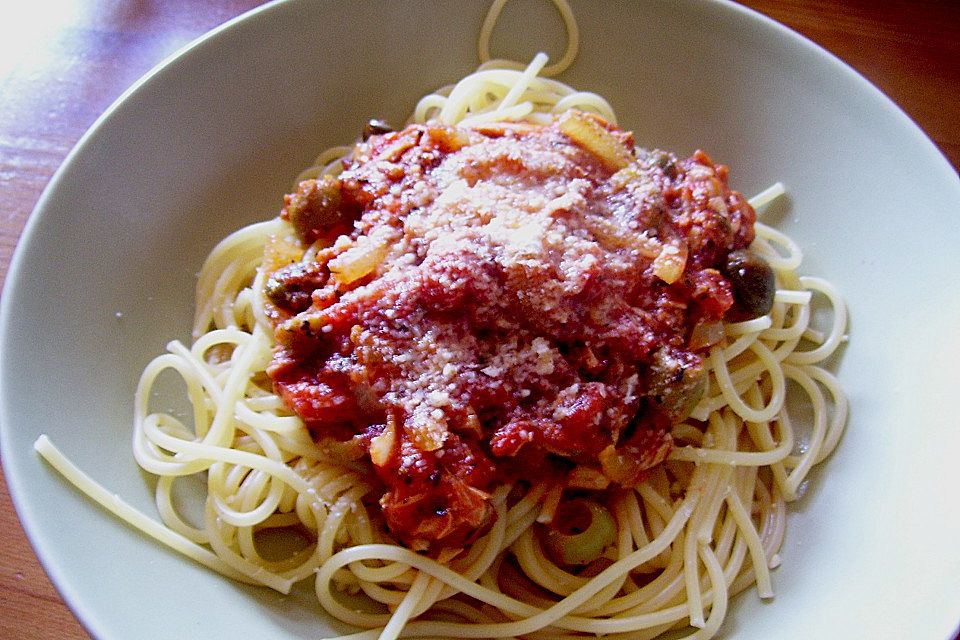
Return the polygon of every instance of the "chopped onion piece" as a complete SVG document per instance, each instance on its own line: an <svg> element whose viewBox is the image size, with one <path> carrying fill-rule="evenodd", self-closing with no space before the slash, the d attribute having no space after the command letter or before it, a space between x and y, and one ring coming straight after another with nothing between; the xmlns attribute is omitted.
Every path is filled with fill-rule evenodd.
<svg viewBox="0 0 960 640"><path fill-rule="evenodd" d="M385 240L381 238L376 239L364 236L357 240L357 244L328 263L329 268L341 284L349 284L371 273L383 262L388 252L389 246Z"/></svg>
<svg viewBox="0 0 960 640"><path fill-rule="evenodd" d="M559 129L575 142L601 159L608 169L615 171L624 168L635 160L632 150L627 148L617 137L602 126L594 117L575 110L570 110L563 115L559 122Z"/></svg>
<svg viewBox="0 0 960 640"><path fill-rule="evenodd" d="M393 420L388 420L385 429L379 434L371 439L369 449L371 460L376 466L382 467L387 463L394 448L396 437L396 430Z"/></svg>
<svg viewBox="0 0 960 640"><path fill-rule="evenodd" d="M600 490L605 489L610 485L610 480L600 471L595 468L579 465L569 473L567 480L567 486L576 489L581 489Z"/></svg>
<svg viewBox="0 0 960 640"><path fill-rule="evenodd" d="M692 330L689 345L691 349L698 350L706 348L719 343L724 340L726 333L723 321L705 321L701 320Z"/></svg>
<svg viewBox="0 0 960 640"><path fill-rule="evenodd" d="M678 244L664 244L659 254L653 263L653 268L654 274L660 279L668 284L674 283L682 276L688 256L687 244L681 240Z"/></svg>

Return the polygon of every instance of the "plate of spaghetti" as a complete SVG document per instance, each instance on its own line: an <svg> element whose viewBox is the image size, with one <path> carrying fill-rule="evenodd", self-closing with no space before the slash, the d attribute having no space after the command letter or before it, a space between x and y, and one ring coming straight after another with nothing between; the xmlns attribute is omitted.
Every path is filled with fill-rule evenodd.
<svg viewBox="0 0 960 640"><path fill-rule="evenodd" d="M959 475L948 454L960 445L945 402L960 354L949 320L959 309L955 254L936 246L957 242L958 177L923 134L882 95L831 56L772 22L727 3L395 3L378 5L289 1L267 4L204 37L132 88L85 136L42 198L15 261L3 299L3 461L25 526L49 573L87 628L98 638L497 638L950 637L960 617ZM50 316L32 297L40 285L71 312ZM60 391L40 405L28 389L53 385ZM923 210L925 225L905 223L905 210ZM37 329L63 340L37 341Z"/></svg>

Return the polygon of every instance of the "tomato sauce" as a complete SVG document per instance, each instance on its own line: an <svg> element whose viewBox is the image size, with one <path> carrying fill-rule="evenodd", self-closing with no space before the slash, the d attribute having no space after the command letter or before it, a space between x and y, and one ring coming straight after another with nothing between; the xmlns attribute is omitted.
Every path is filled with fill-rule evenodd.
<svg viewBox="0 0 960 640"><path fill-rule="evenodd" d="M755 213L740 194L727 187L727 171L699 151L685 160L663 152L634 150L631 135L603 122L604 130L637 158L624 168L614 169L557 127L506 123L472 128L417 124L358 143L343 174L304 183L286 199L282 215L293 223L302 242L327 242L312 262L281 267L273 272L266 288L279 345L269 372L278 392L318 438L353 439L362 445L384 489L380 503L390 532L414 549L430 551L467 544L487 529L495 517L488 495L498 483L552 477L561 482L574 467L588 467L613 484L633 486L670 452L670 426L686 415L702 386L705 346L690 344L696 326L721 320L735 300L721 268L728 254L752 242Z"/></svg>

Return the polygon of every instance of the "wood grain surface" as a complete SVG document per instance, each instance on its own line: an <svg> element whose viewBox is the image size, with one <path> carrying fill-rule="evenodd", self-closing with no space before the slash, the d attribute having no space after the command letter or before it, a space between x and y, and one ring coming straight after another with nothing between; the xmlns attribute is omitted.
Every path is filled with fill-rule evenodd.
<svg viewBox="0 0 960 640"><path fill-rule="evenodd" d="M0 8L0 282L5 276L16 242L45 185L85 130L129 85L164 58L204 32L261 3L254 0L31 0L22 3L4 2ZM957 169L960 164L960 3L955 0L911 1L859 0L748 0L744 3L800 32L851 65L893 99L924 129ZM39 565L17 519L4 480L0 481L0 638L77 640L90 637L69 611Z"/></svg>

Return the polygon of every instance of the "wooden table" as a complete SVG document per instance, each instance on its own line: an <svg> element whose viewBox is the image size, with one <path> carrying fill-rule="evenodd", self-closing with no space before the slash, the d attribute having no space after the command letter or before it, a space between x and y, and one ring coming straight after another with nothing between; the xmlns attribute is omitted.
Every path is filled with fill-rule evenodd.
<svg viewBox="0 0 960 640"><path fill-rule="evenodd" d="M167 55L213 27L261 3L256 0L230 0L142 2L135 0L30 0L24 3L5 3L0 10L0 281L5 277L13 250L26 220L48 181L80 136L127 87ZM927 133L956 167L960 167L960 20L960 4L953 0L908 1L904 0L748 0L744 3L799 31L845 60L894 99ZM19 525L4 480L0 483L0 637L23 640L88 638L42 571Z"/></svg>

